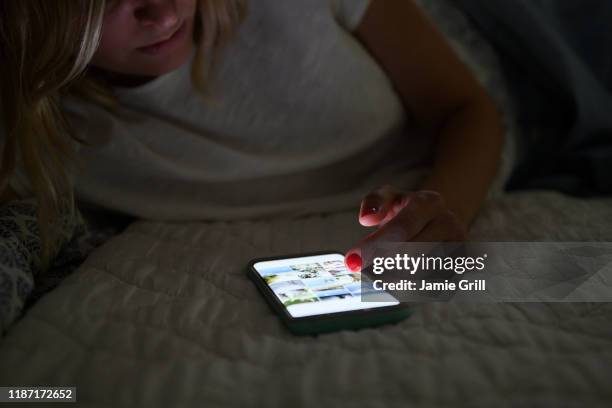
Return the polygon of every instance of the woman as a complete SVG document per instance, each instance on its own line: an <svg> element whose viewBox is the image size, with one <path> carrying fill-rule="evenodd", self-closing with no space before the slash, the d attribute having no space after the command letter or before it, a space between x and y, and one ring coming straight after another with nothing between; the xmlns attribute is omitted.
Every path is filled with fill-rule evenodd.
<svg viewBox="0 0 612 408"><path fill-rule="evenodd" d="M71 213L73 192L80 202L142 217L158 219L231 219L285 214L292 215L349 208L361 202L360 224L380 227L347 253L346 264L355 271L361 266L360 250L378 240L450 241L463 240L496 175L503 138L500 116L489 97L416 5L412 1L370 0L117 0L59 1L27 0L0 4L2 53L2 101L5 132L1 175L4 200L36 196L43 244L42 259L48 262L62 245L58 220ZM78 167L66 165L71 156L81 163Z"/></svg>

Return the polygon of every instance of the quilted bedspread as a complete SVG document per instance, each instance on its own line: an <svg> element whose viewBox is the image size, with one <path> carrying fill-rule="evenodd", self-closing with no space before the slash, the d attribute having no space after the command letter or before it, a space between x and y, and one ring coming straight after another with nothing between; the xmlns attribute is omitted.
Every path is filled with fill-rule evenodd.
<svg viewBox="0 0 612 408"><path fill-rule="evenodd" d="M208 223L177 223L137 222L95 251L79 270L37 303L0 344L0 383L19 385L74 385L81 407L280 406L334 406L487 405L500 399L507 405L603 405L612 400L610 376L612 365L612 305L605 303L577 304L417 304L412 317L396 325L308 337L295 337L285 329L245 274L246 262L255 257L333 248L343 250L366 232L357 224L354 212L282 220ZM610 240L612 236L612 199L580 200L542 191L510 194L490 200L472 228L472 240Z"/></svg>
<svg viewBox="0 0 612 408"><path fill-rule="evenodd" d="M339 406L363 407L448 406L609 406L612 400L612 305L607 303L555 304L415 304L412 317L396 325L298 338L287 331L246 276L245 267L251 258L328 249L346 250L367 232L357 223L355 211L298 218L231 222L167 223L140 220L93 252L83 265L57 288L37 302L0 343L0 384L77 386L78 405L88 407L236 407ZM578 200L554 192L534 191L491 196L471 229L470 239L488 241L612 241L612 199ZM477 38L444 6L446 1L424 1L439 24L465 57L478 60L472 67L497 101L504 99L494 70L487 66L487 52L466 55L479 46Z"/></svg>

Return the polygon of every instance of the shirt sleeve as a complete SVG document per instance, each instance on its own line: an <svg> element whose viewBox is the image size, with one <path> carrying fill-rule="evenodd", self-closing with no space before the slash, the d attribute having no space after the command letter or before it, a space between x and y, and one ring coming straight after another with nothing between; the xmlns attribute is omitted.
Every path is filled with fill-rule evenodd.
<svg viewBox="0 0 612 408"><path fill-rule="evenodd" d="M337 20L344 28L351 32L357 29L371 2L371 0L331 0L332 4L332 9Z"/></svg>

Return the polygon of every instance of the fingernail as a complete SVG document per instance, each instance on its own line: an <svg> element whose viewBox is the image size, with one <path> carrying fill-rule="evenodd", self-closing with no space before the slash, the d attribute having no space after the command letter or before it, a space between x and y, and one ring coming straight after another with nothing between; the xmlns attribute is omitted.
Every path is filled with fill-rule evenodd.
<svg viewBox="0 0 612 408"><path fill-rule="evenodd" d="M380 212L380 206L370 206L366 207L363 207L362 210L362 215L366 216L368 215L372 215L376 214Z"/></svg>
<svg viewBox="0 0 612 408"><path fill-rule="evenodd" d="M360 255L356 253L351 253L346 259L346 264L348 268L352 271L359 271L361 268L362 264L362 260Z"/></svg>

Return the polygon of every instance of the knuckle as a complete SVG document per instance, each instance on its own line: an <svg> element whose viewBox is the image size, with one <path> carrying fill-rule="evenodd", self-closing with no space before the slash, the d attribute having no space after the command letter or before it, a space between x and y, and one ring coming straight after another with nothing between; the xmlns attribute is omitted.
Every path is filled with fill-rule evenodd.
<svg viewBox="0 0 612 408"><path fill-rule="evenodd" d="M436 207L440 208L444 206L444 200L443 196L439 192L427 190L423 190L416 193L416 198L423 202L427 203Z"/></svg>

